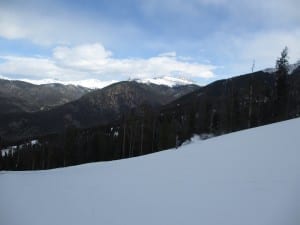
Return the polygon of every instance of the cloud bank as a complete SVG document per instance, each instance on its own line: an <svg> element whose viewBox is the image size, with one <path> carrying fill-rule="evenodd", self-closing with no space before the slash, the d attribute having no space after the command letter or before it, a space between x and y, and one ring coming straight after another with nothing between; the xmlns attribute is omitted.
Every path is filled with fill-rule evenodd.
<svg viewBox="0 0 300 225"><path fill-rule="evenodd" d="M53 49L51 57L47 58L41 57L32 57L0 56L3 61L0 65L0 75L6 76L19 78L42 79L48 78L62 80L72 80L93 78L103 80L113 79L116 80L122 80L130 78L147 78L161 76L183 76L191 78L200 78L209 79L214 77L213 70L216 68L212 65L206 64L202 64L193 61L181 59L181 57L177 57L175 52L162 53L157 56L144 59L142 58L130 58L120 59L113 57L113 53L107 50L98 42L93 44L89 44L73 46L58 46Z"/></svg>

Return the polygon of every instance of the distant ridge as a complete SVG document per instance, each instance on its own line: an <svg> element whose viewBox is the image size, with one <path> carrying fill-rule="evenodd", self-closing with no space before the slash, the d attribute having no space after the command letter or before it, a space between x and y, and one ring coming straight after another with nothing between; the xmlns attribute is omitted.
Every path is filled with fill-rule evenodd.
<svg viewBox="0 0 300 225"><path fill-rule="evenodd" d="M115 83L120 82L116 80L114 80L102 81L98 79L88 79L80 80L68 81L64 81L56 79L42 79L38 80L30 79L12 79L7 77L1 76L0 75L0 79L9 80L17 80L37 85L52 84L72 85L79 86L91 89L101 89ZM196 84L196 83L192 81L185 78L177 77L166 76L162 76L160 77L151 78L137 79L129 79L129 81L135 81L139 83L149 84L164 85L170 87L189 85Z"/></svg>

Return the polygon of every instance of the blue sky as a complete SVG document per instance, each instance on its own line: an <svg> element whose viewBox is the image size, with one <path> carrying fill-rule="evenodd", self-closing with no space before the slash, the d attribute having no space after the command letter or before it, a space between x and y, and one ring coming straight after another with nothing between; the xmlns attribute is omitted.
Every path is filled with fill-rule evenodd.
<svg viewBox="0 0 300 225"><path fill-rule="evenodd" d="M53 78L63 80L73 80L93 78L101 80L122 80L130 78L141 78L167 75L174 76L183 76L203 84L219 79L250 72L253 59L256 63L256 70L273 67L276 59L285 46L289 47L290 62L295 62L300 59L300 15L298 11L300 7L300 1L296 0L245 1L241 0L100 0L43 0L1 0L0 5L0 75L6 77L36 79Z"/></svg>

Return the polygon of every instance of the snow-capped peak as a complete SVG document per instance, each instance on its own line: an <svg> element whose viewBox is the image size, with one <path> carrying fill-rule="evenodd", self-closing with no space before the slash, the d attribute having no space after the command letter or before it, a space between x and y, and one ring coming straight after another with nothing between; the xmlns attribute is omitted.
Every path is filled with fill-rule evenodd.
<svg viewBox="0 0 300 225"><path fill-rule="evenodd" d="M65 84L71 84L73 85L86 87L92 89L100 89L110 85L119 81L115 80L103 81L100 80L94 79L87 79L85 80L73 81L65 82Z"/></svg>
<svg viewBox="0 0 300 225"><path fill-rule="evenodd" d="M68 85L72 85L85 87L91 89L100 89L112 84L118 82L117 80L101 81L102 80L93 79L89 79L73 81L63 81L55 79L41 79L37 80L31 79L18 79L18 80L26 82L37 85L50 84L58 83L59 84ZM8 78L0 75L0 79L13 80L13 79Z"/></svg>
<svg viewBox="0 0 300 225"><path fill-rule="evenodd" d="M161 77L152 78L138 79L134 80L140 83L152 84L161 85L165 85L170 87L179 86L194 84L195 83L185 78L180 78L168 76L165 76Z"/></svg>
<svg viewBox="0 0 300 225"><path fill-rule="evenodd" d="M80 86L92 89L100 89L110 85L119 81L113 80L103 81L96 79L89 79L73 81L64 81L56 79L41 79L37 80L31 79L18 79L18 80L30 83L37 85L50 84L57 83L65 85L71 85ZM140 83L161 85L165 85L171 87L188 85L196 83L185 78L177 77L166 76L162 76L162 77L151 78L139 79L129 79ZM0 75L0 79L13 80L13 79L5 77Z"/></svg>

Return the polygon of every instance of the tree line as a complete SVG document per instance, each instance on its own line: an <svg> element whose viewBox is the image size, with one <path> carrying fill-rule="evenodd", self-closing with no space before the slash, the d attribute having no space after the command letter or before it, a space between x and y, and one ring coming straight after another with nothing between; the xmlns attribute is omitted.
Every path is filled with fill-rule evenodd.
<svg viewBox="0 0 300 225"><path fill-rule="evenodd" d="M48 169L76 165L90 162L115 160L143 155L176 147L196 134L219 135L275 122L299 116L300 108L300 75L288 76L288 49L285 48L276 62L276 73L270 74L260 72L216 82L186 96L174 102L160 110L155 109L145 103L138 109L134 109L113 123L103 126L85 129L79 129L75 127L69 127L63 133L51 134L40 137L32 137L39 139L36 144L29 143L21 145L17 145L15 150L6 152L0 155L0 170L31 170Z"/></svg>

